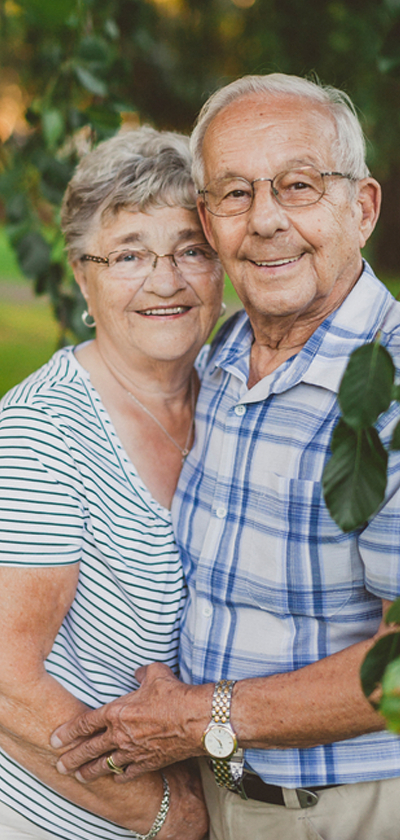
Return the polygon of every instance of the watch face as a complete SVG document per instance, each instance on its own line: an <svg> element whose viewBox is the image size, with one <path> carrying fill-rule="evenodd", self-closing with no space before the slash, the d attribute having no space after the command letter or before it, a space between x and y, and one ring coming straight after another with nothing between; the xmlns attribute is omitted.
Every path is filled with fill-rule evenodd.
<svg viewBox="0 0 400 840"><path fill-rule="evenodd" d="M209 730L205 734L203 739L205 748L209 755L214 758L229 758L235 750L236 746L236 740L229 728L216 724L211 726Z"/></svg>

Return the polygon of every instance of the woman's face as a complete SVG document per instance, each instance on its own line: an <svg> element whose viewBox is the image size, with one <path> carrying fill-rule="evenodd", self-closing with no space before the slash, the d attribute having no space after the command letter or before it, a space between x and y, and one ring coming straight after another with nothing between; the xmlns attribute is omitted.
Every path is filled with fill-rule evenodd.
<svg viewBox="0 0 400 840"><path fill-rule="evenodd" d="M177 206L148 209L145 213L123 209L106 222L94 224L87 241L87 254L106 257L113 252L120 252L116 264L114 253L110 266L89 261L74 264L76 278L86 299L90 313L96 321L96 338L104 352L118 352L125 360L146 357L155 361L171 361L182 358L194 359L213 328L220 313L223 285L223 271L215 257L197 256L204 251L192 249L194 245L207 245L197 213ZM150 257L142 263L141 257L146 250L162 255L177 254L177 266L168 255L158 259Z"/></svg>

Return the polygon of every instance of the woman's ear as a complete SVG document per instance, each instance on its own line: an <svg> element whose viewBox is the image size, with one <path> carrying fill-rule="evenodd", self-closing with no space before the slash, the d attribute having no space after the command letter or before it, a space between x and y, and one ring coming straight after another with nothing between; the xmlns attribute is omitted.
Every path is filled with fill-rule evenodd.
<svg viewBox="0 0 400 840"><path fill-rule="evenodd" d="M74 275L76 281L87 304L89 304L88 288L88 284L85 271L80 260L75 260L71 265Z"/></svg>
<svg viewBox="0 0 400 840"><path fill-rule="evenodd" d="M368 177L363 179L359 183L359 190L357 198L357 202L361 209L361 213L359 226L360 244L362 249L375 228L379 215L381 203L381 188L378 182L374 178Z"/></svg>

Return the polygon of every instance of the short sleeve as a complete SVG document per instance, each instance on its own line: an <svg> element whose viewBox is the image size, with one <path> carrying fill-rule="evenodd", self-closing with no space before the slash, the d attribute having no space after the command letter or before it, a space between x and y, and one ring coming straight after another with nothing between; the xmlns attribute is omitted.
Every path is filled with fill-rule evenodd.
<svg viewBox="0 0 400 840"><path fill-rule="evenodd" d="M391 451L389 455L387 485L384 503L376 515L374 515L367 526L360 535L358 543L365 569L365 585L368 591L381 598L389 600L393 600L400 596L400 452ZM397 404L392 406L380 423L378 429L385 446L388 447L393 429L399 419L399 409Z"/></svg>
<svg viewBox="0 0 400 840"><path fill-rule="evenodd" d="M84 520L79 475L60 428L43 410L23 405L6 407L0 414L0 564L11 565L49 566L70 564L80 561Z"/></svg>

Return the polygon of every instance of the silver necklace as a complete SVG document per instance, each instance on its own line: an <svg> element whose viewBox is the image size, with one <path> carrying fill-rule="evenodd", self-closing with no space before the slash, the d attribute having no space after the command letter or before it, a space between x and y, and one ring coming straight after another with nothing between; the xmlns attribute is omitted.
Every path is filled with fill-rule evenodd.
<svg viewBox="0 0 400 840"><path fill-rule="evenodd" d="M165 434L173 444L180 452L182 457L182 465L190 451L189 446L194 424L195 398L193 384L193 373L190 378L190 387L191 407L192 415L187 437L184 448L182 449L175 439L172 437L164 426L154 414L135 396L127 389L123 386L122 386L126 392L135 403L149 416L153 419L153 420Z"/></svg>

